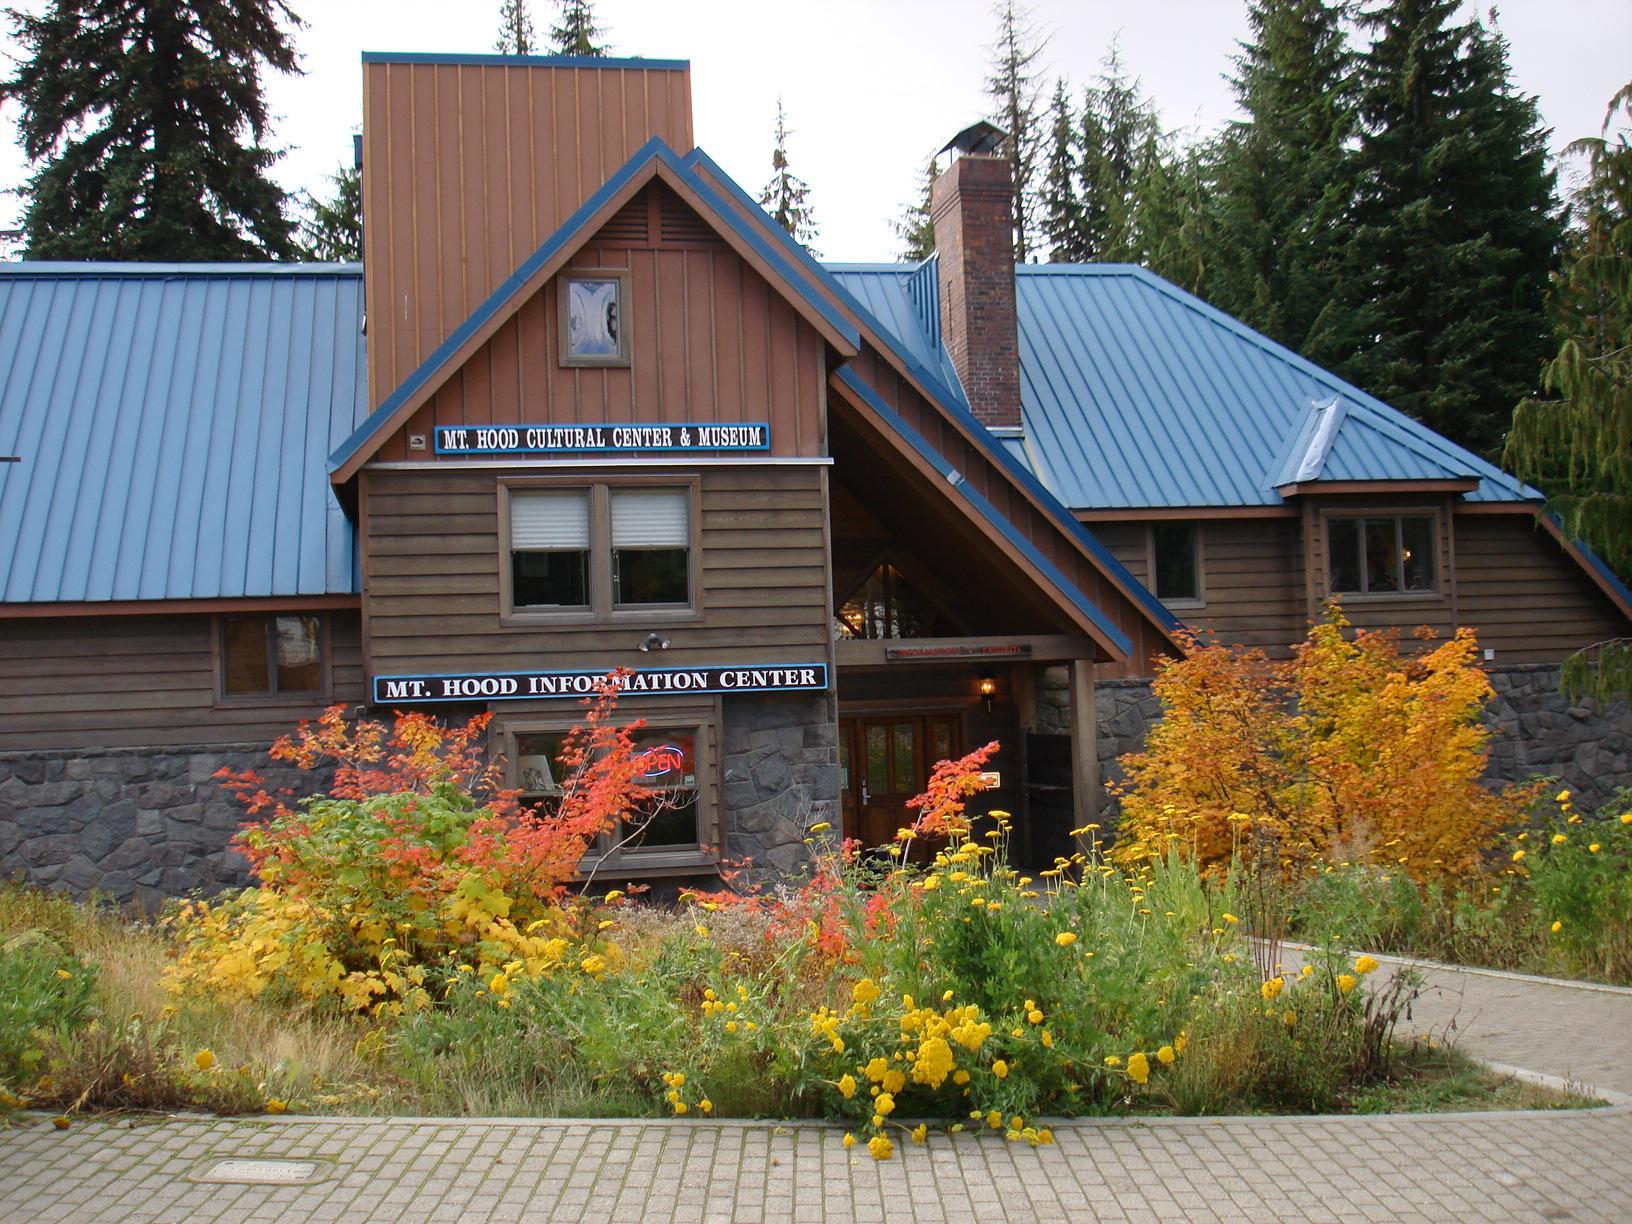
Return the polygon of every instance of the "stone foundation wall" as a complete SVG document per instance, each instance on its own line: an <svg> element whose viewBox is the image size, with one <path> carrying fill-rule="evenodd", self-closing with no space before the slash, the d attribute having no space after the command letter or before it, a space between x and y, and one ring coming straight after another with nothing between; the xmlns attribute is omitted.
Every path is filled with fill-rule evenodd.
<svg viewBox="0 0 1632 1224"><path fill-rule="evenodd" d="M1559 668L1554 665L1512 665L1490 671L1495 698L1486 712L1492 731L1487 779L1496 783L1521 782L1539 775L1555 778L1574 792L1578 806L1589 811L1608 801L1618 788L1632 788L1632 715L1623 701L1601 708L1592 702L1571 703L1558 692ZM1160 718L1161 706L1145 680L1110 680L1096 684L1097 745L1102 777L1110 781L1122 777L1117 757L1141 749L1148 729ZM1069 682L1065 667L1047 668L1038 681L1037 729L1042 734L1070 733Z"/></svg>
<svg viewBox="0 0 1632 1224"><path fill-rule="evenodd" d="M313 785L313 776L286 766L270 766L263 745L231 744L202 749L141 748L0 753L0 879L20 874L34 884L80 896L94 890L145 911L156 911L163 899L199 890L208 893L248 883L247 862L227 845L246 817L241 807L212 777L221 767L262 772L271 788Z"/></svg>
<svg viewBox="0 0 1632 1224"><path fill-rule="evenodd" d="M831 694L796 694L725 697L720 731L722 776L721 818L728 860L750 860L750 874L761 877L784 875L800 870L810 857L805 840L812 824L825 821L839 828L839 767L835 697Z"/></svg>

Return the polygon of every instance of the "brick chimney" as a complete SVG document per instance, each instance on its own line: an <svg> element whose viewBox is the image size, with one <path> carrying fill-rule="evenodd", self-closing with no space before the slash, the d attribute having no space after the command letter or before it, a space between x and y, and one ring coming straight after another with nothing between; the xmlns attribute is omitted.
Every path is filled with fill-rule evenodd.
<svg viewBox="0 0 1632 1224"><path fill-rule="evenodd" d="M942 337L975 417L990 428L1020 429L1021 419L1011 181L1008 161L994 151L1003 134L988 124L978 124L955 137L943 152L952 151L952 161L934 180L931 195L931 215L938 258L939 301Z"/></svg>

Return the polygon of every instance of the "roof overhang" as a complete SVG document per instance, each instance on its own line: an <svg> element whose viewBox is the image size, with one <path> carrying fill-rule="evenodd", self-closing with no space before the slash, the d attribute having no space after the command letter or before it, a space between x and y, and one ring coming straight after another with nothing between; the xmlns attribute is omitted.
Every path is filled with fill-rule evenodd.
<svg viewBox="0 0 1632 1224"><path fill-rule="evenodd" d="M1478 478L1469 476L1438 479L1367 480L1302 481L1276 486L1276 491L1284 498L1312 495L1334 494L1462 494L1476 490L1480 483Z"/></svg>
<svg viewBox="0 0 1632 1224"><path fill-rule="evenodd" d="M891 333L825 268L759 209L747 194L700 148L687 155L686 164L700 170L736 204L738 215L779 246L819 292L856 328L861 339L920 396L935 406L969 444L1012 483L1022 498L1051 523L1125 596L1134 603L1168 643L1178 650L1181 623L1042 485L968 409L961 395L902 349ZM866 383L848 370L842 373L859 388Z"/></svg>
<svg viewBox="0 0 1632 1224"><path fill-rule="evenodd" d="M874 429L923 477L926 486L976 527L998 550L1004 552L1051 601L1087 636L1097 644L1111 661L1124 662L1133 654L1133 642L1011 522L855 372L841 368L830 377L829 388Z"/></svg>
<svg viewBox="0 0 1632 1224"><path fill-rule="evenodd" d="M636 194L654 180L662 182L699 215L749 266L770 283L843 359L860 353L860 332L794 270L783 252L748 224L659 137L643 146L426 358L330 458L332 483L346 484L389 437L399 429L528 301Z"/></svg>

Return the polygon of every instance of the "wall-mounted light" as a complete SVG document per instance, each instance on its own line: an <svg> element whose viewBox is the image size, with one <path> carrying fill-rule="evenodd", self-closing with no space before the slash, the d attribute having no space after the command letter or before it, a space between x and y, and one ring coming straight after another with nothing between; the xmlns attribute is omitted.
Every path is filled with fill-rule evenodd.
<svg viewBox="0 0 1632 1224"><path fill-rule="evenodd" d="M638 649L642 652L660 651L668 649L671 643L669 639L662 636L654 631L647 636L639 645Z"/></svg>
<svg viewBox="0 0 1632 1224"><path fill-rule="evenodd" d="M990 673L980 675L977 685L977 690L983 701L986 712L991 714L993 707L993 700L997 690L996 680Z"/></svg>

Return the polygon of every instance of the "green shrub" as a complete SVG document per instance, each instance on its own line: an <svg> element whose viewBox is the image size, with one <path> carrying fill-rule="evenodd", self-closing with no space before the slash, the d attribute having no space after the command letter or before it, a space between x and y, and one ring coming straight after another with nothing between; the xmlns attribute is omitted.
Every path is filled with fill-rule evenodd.
<svg viewBox="0 0 1632 1224"><path fill-rule="evenodd" d="M1540 919L1547 925L1552 942L1572 972L1619 982L1632 981L1632 793L1623 792L1591 818L1576 813L1566 791L1556 797L1557 812L1527 838L1528 850L1517 866L1527 876Z"/></svg>
<svg viewBox="0 0 1632 1224"><path fill-rule="evenodd" d="M43 932L26 932L13 936L0 950L0 1085L13 1093L26 1092L44 1071L46 1051L54 1039L66 1039L83 1026L91 1015L96 992L95 972Z"/></svg>

